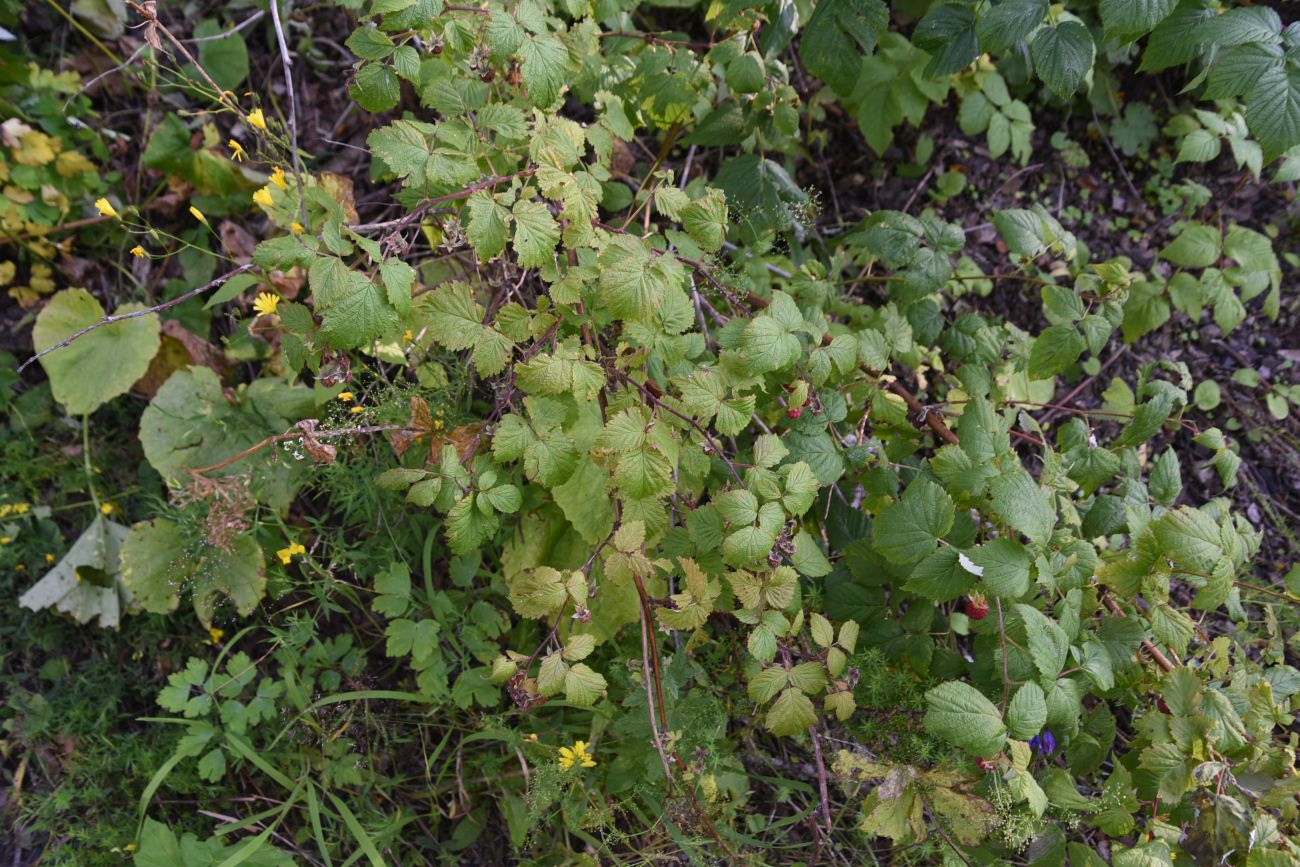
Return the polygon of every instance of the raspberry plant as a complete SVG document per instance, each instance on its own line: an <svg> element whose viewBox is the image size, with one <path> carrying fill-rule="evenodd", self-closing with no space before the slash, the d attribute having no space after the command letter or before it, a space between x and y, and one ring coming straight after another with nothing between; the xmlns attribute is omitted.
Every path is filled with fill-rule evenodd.
<svg viewBox="0 0 1300 867"><path fill-rule="evenodd" d="M1186 65L1207 99L1242 99L1232 145L1256 174L1300 142L1296 30L1260 6L1215 10L1206 2L933 4L905 36L880 0L710 5L655 31L635 3L518 2L464 8L427 0L356 3L349 94L373 119L369 171L394 207L364 223L351 189L300 159L291 119L218 102L268 172L253 199L267 226L248 263L213 281L213 306L260 297L246 333L265 341L259 377L230 389L206 366L174 371L153 395L138 432L146 458L172 490L172 506L124 534L94 592L161 615L188 598L206 628L222 605L248 616L292 569L325 584L349 567L342 540L272 546L311 477L362 457L350 439L388 437L372 480L435 530L357 579L410 688L381 698L498 714L484 737L527 748L556 716L590 722L592 736L536 782L530 817L577 831L620 826L611 802L567 782L589 772L615 795L643 785L685 849L739 863L760 831L725 788L742 737L807 752L818 789L808 824L818 840L851 826L901 847L927 840L941 859L990 864L1028 852L1040 863L1114 863L1294 864L1296 668L1209 625L1244 618L1260 536L1223 496L1193 502L1183 475L1208 466L1225 493L1240 471L1231 436L1186 418L1198 380L1184 362L1153 361L1113 384L1099 410L1056 399L1060 386L1097 373L1109 346L1142 340L1177 312L1229 332L1253 316L1278 316L1283 272L1268 236L1220 218L1187 221L1148 268L1121 257L1098 260L1040 203L990 212L1002 258L983 269L971 255L970 230L939 209L879 210L829 230L802 172L826 112L849 112L876 153L956 91L961 129L1027 163L1034 97L1068 102L1106 67L1102 54L1144 39L1143 70ZM279 755L266 723L282 694L305 716L321 706L302 682L338 684L362 663L340 647L308 665L290 649L263 663L243 653L173 674L159 701L188 731L171 764L194 757L208 782L239 766L289 790L278 823L310 799L310 836L328 859L318 800L327 803L373 863L401 828L364 827L329 787L362 784L336 753ZM34 334L57 399L82 416L132 386L140 371L87 372L126 338L141 369L157 349L161 308L100 328L98 301L68 292L44 307ZM860 706L864 658L924 692L923 707ZM907 761L877 758L867 737L898 711L928 740ZM197 157L168 124L148 144L155 165L190 164ZM979 302L992 293L1033 300L1034 316L1003 318ZM125 201L112 212L127 232L150 231ZM851 817L831 809L832 790L856 801ZM169 831L151 822L148 846L165 849ZM363 385L381 401L349 405ZM658 143L638 165L630 147Z"/></svg>

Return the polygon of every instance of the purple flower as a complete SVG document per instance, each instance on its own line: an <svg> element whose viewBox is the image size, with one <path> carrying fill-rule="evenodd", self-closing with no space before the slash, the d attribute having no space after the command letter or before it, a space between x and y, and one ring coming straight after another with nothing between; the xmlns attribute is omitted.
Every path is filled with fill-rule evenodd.
<svg viewBox="0 0 1300 867"><path fill-rule="evenodd" d="M1030 744L1031 750L1036 754L1042 756L1049 756L1056 750L1056 740L1053 734L1050 730L1044 730L1041 734L1037 735L1031 739Z"/></svg>

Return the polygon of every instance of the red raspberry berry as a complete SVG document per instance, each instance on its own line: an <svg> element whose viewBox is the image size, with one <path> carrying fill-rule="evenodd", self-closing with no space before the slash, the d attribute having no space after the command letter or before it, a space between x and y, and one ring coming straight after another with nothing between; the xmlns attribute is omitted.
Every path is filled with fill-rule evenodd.
<svg viewBox="0 0 1300 867"><path fill-rule="evenodd" d="M787 416L792 419L797 419L801 416L803 409L802 407L794 407L787 410Z"/></svg>
<svg viewBox="0 0 1300 867"><path fill-rule="evenodd" d="M997 766L997 757L987 758L976 758L976 764L982 771L991 772L995 770Z"/></svg>
<svg viewBox="0 0 1300 867"><path fill-rule="evenodd" d="M977 596L967 598L964 608L965 613L967 617L973 620L981 620L989 613L989 606L987 600L982 597Z"/></svg>

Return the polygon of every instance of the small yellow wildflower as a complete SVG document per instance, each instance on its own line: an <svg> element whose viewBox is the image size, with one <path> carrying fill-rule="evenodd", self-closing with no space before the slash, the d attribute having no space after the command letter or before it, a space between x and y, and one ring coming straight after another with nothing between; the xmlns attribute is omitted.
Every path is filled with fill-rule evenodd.
<svg viewBox="0 0 1300 867"><path fill-rule="evenodd" d="M443 421L440 419L434 419L433 426L435 430L441 430L443 427Z"/></svg>
<svg viewBox="0 0 1300 867"><path fill-rule="evenodd" d="M197 207L191 206L189 209L189 213L202 223L207 225L208 221L206 217Z"/></svg>
<svg viewBox="0 0 1300 867"><path fill-rule="evenodd" d="M276 311L279 301L279 296L272 293L264 292L258 294L253 304L254 309L258 315L268 315L272 314Z"/></svg>
<svg viewBox="0 0 1300 867"><path fill-rule="evenodd" d="M259 189L253 194L252 199L254 203L267 208L273 207L274 202L268 187L264 187Z"/></svg>
<svg viewBox="0 0 1300 867"><path fill-rule="evenodd" d="M355 396L351 391L342 391L336 396L338 400L345 403L352 402Z"/></svg>
<svg viewBox="0 0 1300 867"><path fill-rule="evenodd" d="M255 128L264 131L268 129L263 112L259 107L250 112L247 117L248 123Z"/></svg>
<svg viewBox="0 0 1300 867"><path fill-rule="evenodd" d="M210 638L210 643L215 646L220 644L225 633L224 630L216 627L210 627L208 631Z"/></svg>
<svg viewBox="0 0 1300 867"><path fill-rule="evenodd" d="M530 733L526 736L526 740L535 743L538 741L538 735L535 733Z"/></svg>
<svg viewBox="0 0 1300 867"><path fill-rule="evenodd" d="M45 556L45 560L47 564L53 564L56 560L55 556L51 553L47 553L43 556Z"/></svg>
<svg viewBox="0 0 1300 867"><path fill-rule="evenodd" d="M270 181L283 191L287 190L286 175L284 171L281 167L275 167L272 172L270 177Z"/></svg>
<svg viewBox="0 0 1300 867"><path fill-rule="evenodd" d="M108 217L119 217L119 214L107 198L100 198L94 203L96 208L101 215Z"/></svg>
<svg viewBox="0 0 1300 867"><path fill-rule="evenodd" d="M407 329L403 335L403 340L408 343L414 341L414 335L412 329Z"/></svg>
<svg viewBox="0 0 1300 867"><path fill-rule="evenodd" d="M243 161L247 155L245 150L239 142L231 138L227 144L232 153L232 159L235 161Z"/></svg>
<svg viewBox="0 0 1300 867"><path fill-rule="evenodd" d="M304 228L302 224L294 220L290 227L292 234L301 234L304 232Z"/></svg>
<svg viewBox="0 0 1300 867"><path fill-rule="evenodd" d="M26 503L17 503L13 505L13 513L20 515L25 514L29 511L30 505Z"/></svg>
<svg viewBox="0 0 1300 867"><path fill-rule="evenodd" d="M360 406L355 406L350 408L350 413L355 414L359 414L365 411L364 407Z"/></svg>
<svg viewBox="0 0 1300 867"><path fill-rule="evenodd" d="M278 557L283 565L289 565L293 556L297 555L306 554L306 548L297 542L293 542L286 548L280 549L276 552Z"/></svg>
<svg viewBox="0 0 1300 867"><path fill-rule="evenodd" d="M577 740L572 749L565 747L560 747L560 757L558 761L561 767L565 769L571 768L575 763L584 768L596 767L596 763L592 754L587 752L585 741Z"/></svg>
<svg viewBox="0 0 1300 867"><path fill-rule="evenodd" d="M16 571L21 572L25 571L26 565L22 563L18 563L15 567Z"/></svg>
<svg viewBox="0 0 1300 867"><path fill-rule="evenodd" d="M144 258L147 256L147 252L145 250L142 246L137 245L130 250L131 254L139 258Z"/></svg>
<svg viewBox="0 0 1300 867"><path fill-rule="evenodd" d="M107 516L112 514L115 510L115 507L112 503L106 502L100 505L101 514Z"/></svg>
<svg viewBox="0 0 1300 867"><path fill-rule="evenodd" d="M0 537L0 544L4 544L6 545L11 543L13 537L6 536L2 536L4 537Z"/></svg>

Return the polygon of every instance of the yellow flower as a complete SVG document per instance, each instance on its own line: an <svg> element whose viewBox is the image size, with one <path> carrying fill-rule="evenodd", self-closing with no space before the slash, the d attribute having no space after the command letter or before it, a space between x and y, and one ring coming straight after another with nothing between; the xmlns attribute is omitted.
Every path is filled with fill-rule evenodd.
<svg viewBox="0 0 1300 867"><path fill-rule="evenodd" d="M25 571L26 565L22 563L18 563L15 567L16 571L21 572Z"/></svg>
<svg viewBox="0 0 1300 867"><path fill-rule="evenodd" d="M96 208L101 215L108 217L119 217L119 214L107 198L100 198L94 203Z"/></svg>
<svg viewBox="0 0 1300 867"><path fill-rule="evenodd" d="M286 177L284 170L280 167L275 167L272 172L269 180L283 191L287 190Z"/></svg>
<svg viewBox="0 0 1300 867"><path fill-rule="evenodd" d="M280 299L277 295L267 292L263 292L258 294L253 304L254 309L258 315L268 315L273 314L276 310Z"/></svg>
<svg viewBox="0 0 1300 867"><path fill-rule="evenodd" d="M584 768L589 768L597 766L594 758L586 749L586 742L580 740L575 742L573 748L561 747L558 762L563 769L570 769L575 763Z"/></svg>
<svg viewBox="0 0 1300 867"><path fill-rule="evenodd" d="M47 564L53 564L56 560L55 556L51 553L45 553L45 560Z"/></svg>
<svg viewBox="0 0 1300 867"><path fill-rule="evenodd" d="M100 505L101 514L106 515L104 516L111 515L115 510L113 503L106 502Z"/></svg>
<svg viewBox="0 0 1300 867"><path fill-rule="evenodd" d="M13 537L6 536L2 536L4 537L0 537L0 544L4 544L6 545L11 543Z"/></svg>
<svg viewBox="0 0 1300 867"><path fill-rule="evenodd" d="M219 645L224 635L224 630L216 627L210 627L208 631L210 638L210 643L214 645Z"/></svg>
<svg viewBox="0 0 1300 867"><path fill-rule="evenodd" d="M268 129L262 110L258 108L250 112L247 117L247 121L251 126L264 131Z"/></svg>
<svg viewBox="0 0 1300 867"><path fill-rule="evenodd" d="M408 343L413 341L414 337L412 329L407 329L403 335L403 340Z"/></svg>
<svg viewBox="0 0 1300 867"><path fill-rule="evenodd" d="M252 197L253 202L263 207L270 208L274 203L269 188L264 187L257 190Z"/></svg>
<svg viewBox="0 0 1300 867"><path fill-rule="evenodd" d="M300 234L304 232L304 228L302 224L294 220L290 227L292 234Z"/></svg>
<svg viewBox="0 0 1300 867"><path fill-rule="evenodd" d="M26 503L15 503L12 508L14 513L20 515L25 514L30 510L30 505Z"/></svg>
<svg viewBox="0 0 1300 867"><path fill-rule="evenodd" d="M137 245L130 250L131 254L139 258L143 258L147 257L147 253L143 247Z"/></svg>
<svg viewBox="0 0 1300 867"><path fill-rule="evenodd" d="M190 205L189 213L199 221L207 225L208 221L205 215L196 207Z"/></svg>
<svg viewBox="0 0 1300 867"><path fill-rule="evenodd" d="M443 427L443 421L440 419L434 419L433 426L435 430L441 430Z"/></svg>
<svg viewBox="0 0 1300 867"><path fill-rule="evenodd" d="M235 161L241 161L245 159L247 155L243 147L238 141L232 139L226 144L232 153L232 159Z"/></svg>
<svg viewBox="0 0 1300 867"><path fill-rule="evenodd" d="M353 401L355 396L351 391L342 391L336 396L338 400L345 403Z"/></svg>
<svg viewBox="0 0 1300 867"><path fill-rule="evenodd" d="M289 565L293 556L297 555L306 554L306 548L297 542L293 542L286 548L280 549L276 552L278 557L283 565Z"/></svg>
<svg viewBox="0 0 1300 867"><path fill-rule="evenodd" d="M355 414L359 414L365 411L364 407L360 406L355 406L350 408L350 413Z"/></svg>
<svg viewBox="0 0 1300 867"><path fill-rule="evenodd" d="M538 741L538 735L535 733L530 733L526 736L526 740L535 743Z"/></svg>

